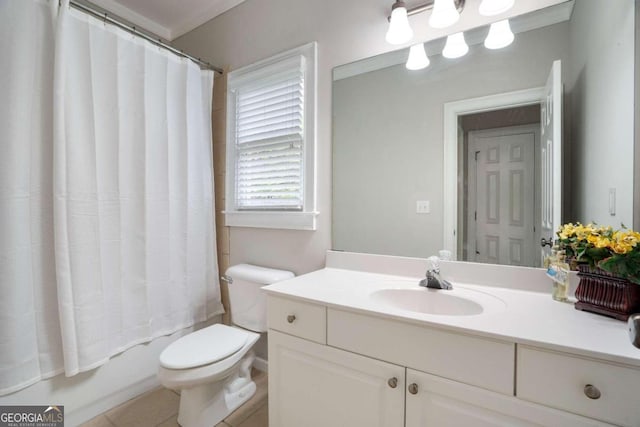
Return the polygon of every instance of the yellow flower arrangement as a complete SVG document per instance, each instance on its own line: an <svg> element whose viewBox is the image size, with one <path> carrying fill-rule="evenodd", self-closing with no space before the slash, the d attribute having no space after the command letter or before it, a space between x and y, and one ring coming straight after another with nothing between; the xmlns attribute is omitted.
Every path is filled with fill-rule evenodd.
<svg viewBox="0 0 640 427"><path fill-rule="evenodd" d="M557 233L560 249L564 250L567 256L579 263L583 262L628 279L633 282L640 284L640 233L624 227L616 231L610 226L601 226L594 224L568 223L560 227Z"/></svg>

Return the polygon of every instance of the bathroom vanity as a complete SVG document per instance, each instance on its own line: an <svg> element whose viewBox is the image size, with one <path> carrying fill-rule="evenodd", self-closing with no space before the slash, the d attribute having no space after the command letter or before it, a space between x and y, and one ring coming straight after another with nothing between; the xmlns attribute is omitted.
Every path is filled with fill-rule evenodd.
<svg viewBox="0 0 640 427"><path fill-rule="evenodd" d="M629 343L625 323L573 309L573 305L553 301L546 289L551 286L541 270L465 263L441 263L443 277L453 282L453 291L425 289L417 286L427 264L422 259L328 252L327 268L264 288L268 295L269 355L269 412L271 426L369 426L594 426L605 425L640 426L640 351Z"/></svg>

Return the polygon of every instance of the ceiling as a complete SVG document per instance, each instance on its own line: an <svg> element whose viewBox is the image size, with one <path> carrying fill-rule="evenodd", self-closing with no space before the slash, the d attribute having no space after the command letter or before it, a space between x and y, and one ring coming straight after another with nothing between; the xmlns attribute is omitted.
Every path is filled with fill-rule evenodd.
<svg viewBox="0 0 640 427"><path fill-rule="evenodd" d="M243 0L119 0L89 0L94 4L111 13L162 38L170 41L192 30L244 1Z"/></svg>

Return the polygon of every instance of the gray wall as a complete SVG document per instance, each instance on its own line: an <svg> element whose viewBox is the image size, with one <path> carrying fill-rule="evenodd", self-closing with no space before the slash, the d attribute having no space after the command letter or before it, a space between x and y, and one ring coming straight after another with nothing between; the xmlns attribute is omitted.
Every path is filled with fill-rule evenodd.
<svg viewBox="0 0 640 427"><path fill-rule="evenodd" d="M562 23L517 35L513 44L503 50L489 51L481 45L472 46L469 54L457 60L447 60L439 56L432 57L430 66L425 70L410 72L400 65L340 80L334 82L334 130L333 247L341 250L422 257L436 254L442 248L443 206L443 105L448 102L529 88L544 86L554 59L568 59L568 23ZM430 200L431 214L416 214L416 200Z"/></svg>
<svg viewBox="0 0 640 427"><path fill-rule="evenodd" d="M300 274L324 267L325 251L330 248L331 164L330 148L331 142L331 70L333 66L377 53L385 47L384 36L386 29L385 14L390 5L388 0L325 1L309 0L296 1L286 0L247 0L244 2L175 41L176 46L219 66L232 70L312 41L318 41L317 154L317 209L319 213L317 231L298 231L234 227L230 227L230 264L248 263L289 270Z"/></svg>
<svg viewBox="0 0 640 427"><path fill-rule="evenodd" d="M570 28L571 59L566 86L570 93L568 106L572 114L570 159L572 212L569 217L582 222L595 221L602 224L633 226L633 188L634 102L634 2L630 0L603 1L599 0L578 0L575 5ZM608 193L610 188L617 188L617 216L609 215Z"/></svg>

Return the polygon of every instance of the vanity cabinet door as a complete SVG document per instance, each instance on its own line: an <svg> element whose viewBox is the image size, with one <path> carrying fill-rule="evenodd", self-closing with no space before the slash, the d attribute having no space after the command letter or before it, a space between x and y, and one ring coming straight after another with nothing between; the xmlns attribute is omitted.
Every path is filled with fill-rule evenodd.
<svg viewBox="0 0 640 427"><path fill-rule="evenodd" d="M517 427L524 426L571 427L604 426L608 424L520 400L519 399L413 370L407 368L406 415L406 427L457 427L462 426L485 427Z"/></svg>
<svg viewBox="0 0 640 427"><path fill-rule="evenodd" d="M405 369L401 367L311 342L269 329L269 425L280 427L324 427L329 426L360 427L404 427Z"/></svg>

